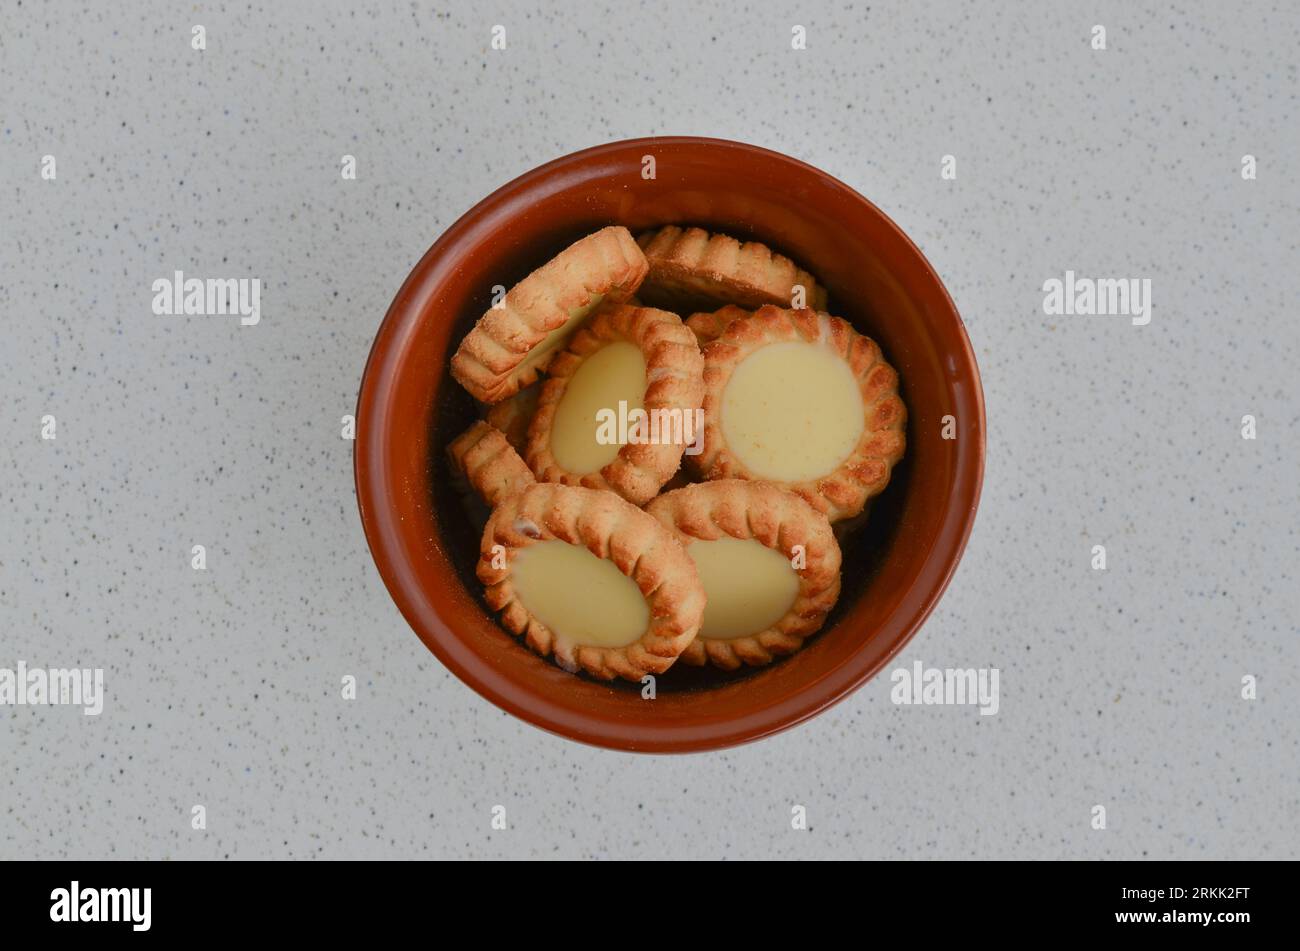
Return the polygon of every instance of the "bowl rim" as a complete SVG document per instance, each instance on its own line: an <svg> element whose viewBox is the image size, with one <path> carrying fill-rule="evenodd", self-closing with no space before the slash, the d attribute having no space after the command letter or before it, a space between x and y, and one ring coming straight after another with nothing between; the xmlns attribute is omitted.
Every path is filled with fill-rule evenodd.
<svg viewBox="0 0 1300 951"><path fill-rule="evenodd" d="M820 714L874 678L915 636L941 599L957 569L974 526L983 483L986 445L985 401L977 361L964 324L948 290L922 251L886 213L850 186L806 162L761 146L720 138L674 135L631 138L605 143L563 155L519 175L473 205L452 223L420 258L401 285L376 332L358 388L354 447L354 483L363 530L375 565L401 615L427 648L463 683L501 709L545 731L594 746L632 752L657 753L707 752L752 742L792 728ZM568 166L588 162L610 152L667 146L689 146L734 150L791 166L815 177L876 217L919 263L935 288L955 327L965 374L972 388L976 439L964 438L957 451L974 457L958 460L948 506L930 548L947 551L940 574L931 580L929 592L912 612L901 635L887 652L826 690L826 677L811 682L763 711L762 722L735 725L735 718L712 724L708 735L629 741L595 718L585 725L574 725L572 713L560 711L539 692L522 698L502 690L468 666L442 643L440 632L426 630L413 607L403 574L396 567L404 558L392 519L394 506L375 504L386 497L387 477L384 444L379 438L389 384L384 372L403 349L395 343L414 330L438 286L428 277L436 262L473 225L492 214L500 204ZM447 635L458 637L448 624ZM935 558L929 554L922 569Z"/></svg>

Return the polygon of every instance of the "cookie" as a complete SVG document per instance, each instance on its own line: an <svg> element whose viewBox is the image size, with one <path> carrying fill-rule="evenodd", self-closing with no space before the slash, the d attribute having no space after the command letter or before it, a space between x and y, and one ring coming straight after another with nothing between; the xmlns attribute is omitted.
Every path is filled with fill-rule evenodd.
<svg viewBox="0 0 1300 951"><path fill-rule="evenodd" d="M521 636L531 649L573 673L580 670L605 681L619 677L632 681L667 670L696 637L704 609L704 594L696 567L672 531L648 514L609 491L540 482L505 500L494 510L483 533L477 575L485 586L485 599L507 629Z"/></svg>
<svg viewBox="0 0 1300 951"><path fill-rule="evenodd" d="M727 305L715 311L699 312L692 314L686 321L687 327L692 331L701 347L721 336L729 324L734 320L751 315L753 311L732 305Z"/></svg>
<svg viewBox="0 0 1300 951"><path fill-rule="evenodd" d="M701 454L686 459L702 479L738 478L774 482L801 496L833 523L861 513L868 499L883 491L905 448L906 410L897 390L898 374L885 362L878 346L840 318L807 310L789 310L768 306L730 323L721 337L705 346L704 446Z"/></svg>
<svg viewBox="0 0 1300 951"><path fill-rule="evenodd" d="M462 485L467 485L490 507L494 507L506 498L515 495L536 481L532 472L510 445L502 433L487 423L478 421L448 445L447 454L454 474Z"/></svg>
<svg viewBox="0 0 1300 951"><path fill-rule="evenodd" d="M697 637L682 653L682 662L693 665L709 663L724 669L765 665L802 647L808 637L820 629L840 592L841 551L827 519L797 495L767 483L730 479L696 484L658 496L645 510L678 534L697 567L705 593L705 610Z"/></svg>
<svg viewBox="0 0 1300 951"><path fill-rule="evenodd" d="M637 242L648 261L649 272L638 292L640 298L650 304L684 314L713 310L728 304L752 310L764 305L789 307L796 303L817 310L826 308L826 292L808 272L799 268L789 259L756 242L743 242L724 234L712 234L698 227L683 228L670 225L638 236ZM802 301L795 301L797 288L802 288Z"/></svg>
<svg viewBox="0 0 1300 951"><path fill-rule="evenodd" d="M526 452L528 430L536 410L541 389L540 380L522 389L514 395L500 402L485 407L484 416L486 422L500 431L515 450L522 455Z"/></svg>
<svg viewBox="0 0 1300 951"><path fill-rule="evenodd" d="M608 489L637 505L645 504L678 471L686 446L703 438L699 411L703 394L703 358L693 335L676 315L663 310L625 306L601 309L574 337L550 367L529 432L525 459L539 481Z"/></svg>
<svg viewBox="0 0 1300 951"><path fill-rule="evenodd" d="M451 374L474 398L489 404L500 402L536 380L575 330L602 304L618 304L634 293L647 273L648 263L626 228L611 226L579 240L508 291L498 306L491 307L462 341L451 362Z"/></svg>

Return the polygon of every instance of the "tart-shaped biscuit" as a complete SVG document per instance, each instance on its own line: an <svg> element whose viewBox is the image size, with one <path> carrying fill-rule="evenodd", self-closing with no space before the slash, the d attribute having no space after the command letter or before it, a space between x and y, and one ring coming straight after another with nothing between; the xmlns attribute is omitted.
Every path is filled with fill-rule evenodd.
<svg viewBox="0 0 1300 951"><path fill-rule="evenodd" d="M730 479L697 484L658 496L645 510L678 533L697 567L705 592L705 609L698 636L682 654L682 662L698 666L708 662L731 671L743 665L760 666L798 650L809 636L819 630L840 593L841 551L827 518L798 496L768 483Z"/></svg>
<svg viewBox="0 0 1300 951"><path fill-rule="evenodd" d="M737 319L751 315L752 311L733 305L727 305L715 311L698 312L690 316L685 322L694 334L701 347L721 336L729 324Z"/></svg>
<svg viewBox="0 0 1300 951"><path fill-rule="evenodd" d="M793 306L796 287L803 287L803 305L820 311L826 307L826 292L808 272L799 268L789 259L756 242L743 242L724 234L712 234L698 227L667 226L638 236L637 240L649 264L649 272L638 293L643 301L684 314L710 310L729 303L753 310L763 305Z"/></svg>
<svg viewBox="0 0 1300 951"><path fill-rule="evenodd" d="M477 399L486 403L498 403L534 381L577 327L602 303L619 303L634 294L647 272L647 261L625 227L610 226L581 239L509 290L500 303L487 311L461 343L451 362L451 374Z"/></svg>
<svg viewBox="0 0 1300 951"><path fill-rule="evenodd" d="M461 482L467 485L490 507L494 507L506 498L515 495L536 481L531 471L499 430L480 420L448 445L448 456L454 473Z"/></svg>
<svg viewBox="0 0 1300 951"><path fill-rule="evenodd" d="M538 381L522 389L514 395L498 403L488 406L483 417L491 425L501 431L512 447L521 455L526 452L528 430L537 407L542 383Z"/></svg>
<svg viewBox="0 0 1300 951"><path fill-rule="evenodd" d="M887 486L893 466L904 455L906 410L897 392L898 375L882 357L879 347L840 318L807 310L786 310L768 306L729 324L722 337L705 346L704 451L687 459L704 479L737 478L774 482L800 495L832 522L851 518Z"/></svg>
<svg viewBox="0 0 1300 951"><path fill-rule="evenodd" d="M651 516L608 491L541 482L504 501L494 511L483 533L477 575L486 587L485 600L509 630L523 636L528 646L571 672L582 670L602 680L620 677L633 681L667 670L696 636L704 609L704 594L695 565L672 531Z"/></svg>
<svg viewBox="0 0 1300 951"><path fill-rule="evenodd" d="M539 481L609 489L637 505L644 505L678 471L685 448L702 445L703 357L692 334L675 314L657 309L625 306L601 309L572 339L551 365L530 427L526 459Z"/></svg>

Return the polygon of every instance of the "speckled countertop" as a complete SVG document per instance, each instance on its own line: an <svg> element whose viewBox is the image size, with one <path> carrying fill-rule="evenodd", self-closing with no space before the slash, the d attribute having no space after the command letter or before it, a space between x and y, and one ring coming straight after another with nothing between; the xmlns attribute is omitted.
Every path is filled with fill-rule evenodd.
<svg viewBox="0 0 1300 951"><path fill-rule="evenodd" d="M785 4L705 12L694 3L568 4L558 13L507 4L368 3L366 12L326 11L320 3L0 5L0 472L0 665L104 667L106 709L96 718L67 707L0 706L0 858L502 856L1279 857L1300 855L1300 519L1298 515L1300 142L1299 15L1290 4L1034 4L1003 13L996 4ZM368 556L354 502L350 443L339 437L378 321L409 268L447 225L496 186L557 155L613 139L670 132L742 139L789 153L833 173L877 202L922 246L961 309L982 368L989 423L986 486L971 544L946 597L900 661L1001 670L1001 711L893 705L886 676L796 731L730 752L666 759L598 751L547 735L500 712L444 671L397 614ZM150 283L172 273L262 278L262 323L155 317ZM1152 323L1045 316L1042 283L1065 273L1152 278ZM493 25L507 26L507 50L489 49ZM356 181L340 178L341 155L357 156ZM207 571L191 570L192 545L206 546ZM791 50L792 25L807 27L807 50ZM1093 545L1107 546L1107 570L1091 570ZM356 701L339 696L345 674L358 678ZM940 178L942 156L956 156L957 179ZM792 806L806 807L809 829L792 829ZM1258 677L1257 699L1241 698L1244 675ZM1091 48L1093 25L1107 27L1107 49ZM491 829L496 804L507 807L508 829ZM193 25L206 27L206 50L191 49ZM1244 415L1256 417L1257 439L1241 438ZM192 829L193 805L206 807L206 829ZM45 415L57 419L56 439L40 438Z"/></svg>

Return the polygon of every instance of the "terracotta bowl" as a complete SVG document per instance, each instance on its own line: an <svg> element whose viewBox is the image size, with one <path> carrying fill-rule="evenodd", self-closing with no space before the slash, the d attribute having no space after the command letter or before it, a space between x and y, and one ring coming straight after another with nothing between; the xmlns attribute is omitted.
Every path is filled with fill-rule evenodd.
<svg viewBox="0 0 1300 951"><path fill-rule="evenodd" d="M570 738L610 748L654 752L706 751L754 740L804 721L839 700L876 674L921 626L952 576L972 526L982 479L985 423L977 365L957 311L933 269L906 235L874 205L839 181L797 160L750 145L713 139L674 137L624 141L577 152L527 173L487 197L451 226L421 259L398 292L375 338L360 390L355 458L356 487L364 529L377 566L400 611L431 651L464 682L490 701L531 723ZM491 301L492 285L510 286L577 238L613 222L637 232L668 223L690 223L767 243L809 269L830 289L831 309L877 341L898 372L909 415L907 455L863 527L844 543L843 595L823 631L800 652L765 668L734 675L678 665L659 678L655 700L643 700L638 685L603 683L565 673L505 632L486 611L474 573L479 532L449 482L444 447L476 417L473 402L447 372L450 353ZM953 416L956 439L943 439L944 416ZM654 179L643 178L646 156L654 157Z"/></svg>

